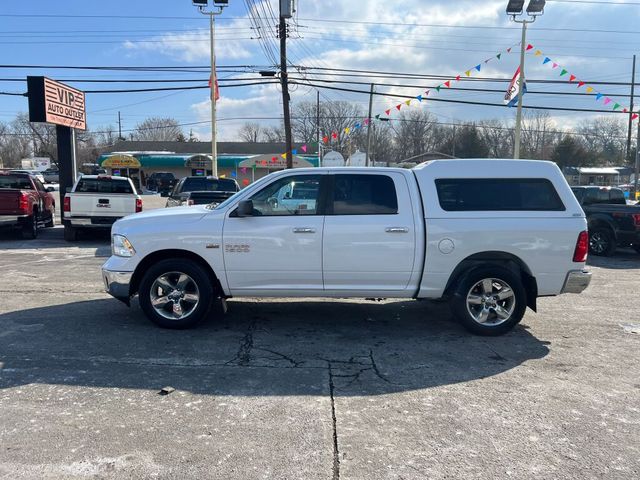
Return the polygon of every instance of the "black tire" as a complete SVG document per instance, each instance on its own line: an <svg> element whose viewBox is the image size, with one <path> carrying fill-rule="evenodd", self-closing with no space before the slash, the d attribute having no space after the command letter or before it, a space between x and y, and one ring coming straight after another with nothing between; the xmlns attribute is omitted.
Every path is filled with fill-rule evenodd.
<svg viewBox="0 0 640 480"><path fill-rule="evenodd" d="M460 279L450 300L450 307L455 317L466 329L475 334L486 336L498 336L506 333L515 327L523 318L527 304L527 295L520 276L502 266L494 266L478 267L470 271ZM483 280L493 280L490 285L491 292L486 292L481 284ZM487 312L484 322L474 317L474 315L481 316L482 312ZM497 297L501 294L509 294L508 287L512 295L506 296L504 300ZM502 316L496 312L502 312Z"/></svg>
<svg viewBox="0 0 640 480"><path fill-rule="evenodd" d="M65 240L70 242L74 242L78 240L78 231L75 227L67 225L65 225L64 228L64 238Z"/></svg>
<svg viewBox="0 0 640 480"><path fill-rule="evenodd" d="M589 232L589 250L593 255L600 256L610 256L614 254L617 246L613 234L609 228L597 228Z"/></svg>
<svg viewBox="0 0 640 480"><path fill-rule="evenodd" d="M55 226L55 206L50 212L50 216L45 223L45 227L47 228L51 228Z"/></svg>
<svg viewBox="0 0 640 480"><path fill-rule="evenodd" d="M37 217L37 212L35 208L33 213L24 223L22 227L21 233L23 239L36 239L38 234Z"/></svg>
<svg viewBox="0 0 640 480"><path fill-rule="evenodd" d="M215 295L215 290L210 278L204 268L194 261L186 259L167 259L159 262L150 267L145 273L140 284L138 293L140 306L148 318L160 327L172 329L186 329L194 326L204 319L210 311ZM182 310L192 309L180 318L176 318L175 306L176 302ZM152 295L158 300L167 299L166 303L154 307L152 303ZM191 278L183 286L179 286L181 274ZM164 289L160 283L155 283L162 278L171 288ZM193 303L187 300L185 296L198 296L197 302ZM168 299L175 294L172 300ZM179 296L182 291L182 297Z"/></svg>

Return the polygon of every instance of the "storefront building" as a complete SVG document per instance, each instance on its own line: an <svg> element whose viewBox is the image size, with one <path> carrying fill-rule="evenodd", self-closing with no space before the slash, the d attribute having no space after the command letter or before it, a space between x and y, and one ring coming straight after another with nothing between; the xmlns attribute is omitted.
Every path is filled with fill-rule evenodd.
<svg viewBox="0 0 640 480"><path fill-rule="evenodd" d="M130 177L137 185L146 186L146 180L152 172L172 172L176 178L211 175L211 155L204 152L210 144L202 142L121 142L115 145L113 151L102 153L97 162L111 174ZM246 150L250 153L218 153L218 177L223 178L232 178L237 180L241 187L246 186L272 172L286 168L286 162L279 152L279 144L273 144L224 142L218 144L219 152L224 152L224 146L237 151ZM309 152L303 155L294 155L293 163L294 168L317 167L319 163L317 154ZM131 147L141 143L145 146L174 147L176 143L180 149L189 149L197 151L179 153L168 149L143 150L123 149L115 150L119 147ZM269 151L258 152L260 149Z"/></svg>

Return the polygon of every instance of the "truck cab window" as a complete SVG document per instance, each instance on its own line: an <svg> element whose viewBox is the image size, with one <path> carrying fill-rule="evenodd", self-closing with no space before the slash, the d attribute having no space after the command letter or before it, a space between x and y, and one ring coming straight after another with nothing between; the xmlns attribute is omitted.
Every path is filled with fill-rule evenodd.
<svg viewBox="0 0 640 480"><path fill-rule="evenodd" d="M286 177L278 180L265 187L250 198L253 202L255 214L259 215L268 216L307 215L316 215L320 183L320 175L300 175Z"/></svg>
<svg viewBox="0 0 640 480"><path fill-rule="evenodd" d="M360 174L336 174L335 179L332 210L333 215L386 215L398 213L398 201L395 186L392 178L386 175Z"/></svg>

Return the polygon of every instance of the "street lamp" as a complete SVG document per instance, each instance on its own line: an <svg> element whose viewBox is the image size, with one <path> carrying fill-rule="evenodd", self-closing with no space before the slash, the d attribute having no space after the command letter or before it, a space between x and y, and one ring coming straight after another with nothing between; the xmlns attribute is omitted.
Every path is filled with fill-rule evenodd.
<svg viewBox="0 0 640 480"><path fill-rule="evenodd" d="M197 7L201 14L209 15L210 19L210 45L211 67L211 86L210 91L211 105L212 155L212 176L218 177L217 158L216 105L216 83L215 60L215 24L214 20L215 16L221 14L224 7L228 6L228 0L212 0L214 10L207 10L209 0L192 0L193 5Z"/></svg>
<svg viewBox="0 0 640 480"><path fill-rule="evenodd" d="M525 0L509 0L506 10L507 15L511 16L513 22L522 24L522 29L520 63L520 90L518 98L515 132L514 159L520 158L521 129L522 119L522 99L525 80L524 63L525 65L526 35L527 25L534 22L536 18L544 13L545 0L530 0L526 10L527 18L517 19L516 17L523 15L523 9Z"/></svg>

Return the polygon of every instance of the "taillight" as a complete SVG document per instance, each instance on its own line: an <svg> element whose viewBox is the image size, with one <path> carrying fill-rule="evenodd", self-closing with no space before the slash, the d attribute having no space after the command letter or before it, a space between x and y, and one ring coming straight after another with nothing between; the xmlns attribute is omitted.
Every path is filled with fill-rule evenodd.
<svg viewBox="0 0 640 480"><path fill-rule="evenodd" d="M136 204L135 211L136 213L141 212L142 212L142 199L136 199Z"/></svg>
<svg viewBox="0 0 640 480"><path fill-rule="evenodd" d="M573 262L581 263L586 262L587 258L588 251L589 245L588 231L584 231L579 234L575 249L573 258Z"/></svg>
<svg viewBox="0 0 640 480"><path fill-rule="evenodd" d="M29 200L29 199L28 195L22 192L21 193L19 203L19 208L21 211L28 212Z"/></svg>
<svg viewBox="0 0 640 480"><path fill-rule="evenodd" d="M640 226L640 214L632 214L633 220L636 227Z"/></svg>
<svg viewBox="0 0 640 480"><path fill-rule="evenodd" d="M63 211L66 212L70 212L71 210L70 206L71 200L71 198L70 197L66 197L64 198Z"/></svg>

